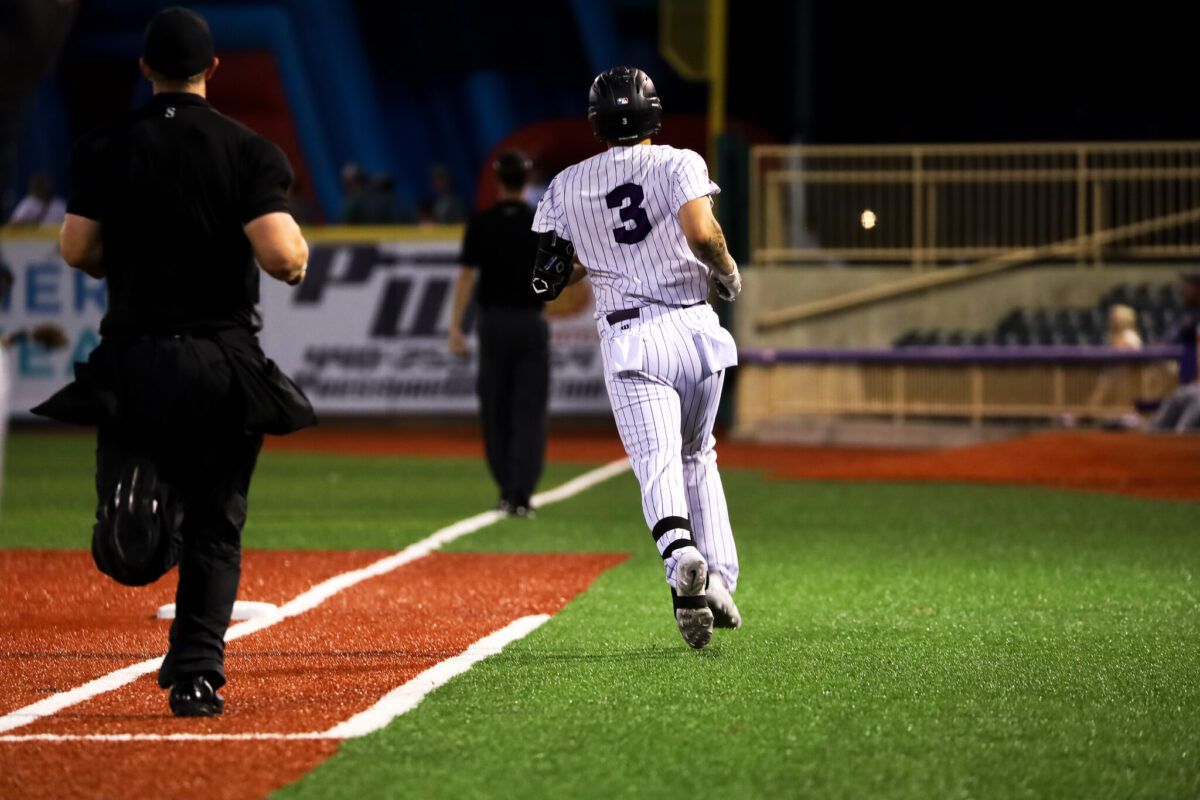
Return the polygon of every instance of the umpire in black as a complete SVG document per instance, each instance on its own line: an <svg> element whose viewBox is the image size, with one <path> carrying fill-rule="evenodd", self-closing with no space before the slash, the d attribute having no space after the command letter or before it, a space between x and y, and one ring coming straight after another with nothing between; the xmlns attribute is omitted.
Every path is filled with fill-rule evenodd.
<svg viewBox="0 0 1200 800"><path fill-rule="evenodd" d="M543 470L546 441L549 373L549 332L543 313L544 301L532 292L527 276L537 252L537 235L532 232L533 211L522 195L533 167L528 155L513 149L500 154L493 166L501 188L499 202L469 220L464 236L448 343L453 354L464 356L468 352L462 324L477 283L479 360L477 382L486 455L492 475L500 490L499 510L523 518L532 514L531 497Z"/></svg>
<svg viewBox="0 0 1200 800"><path fill-rule="evenodd" d="M60 240L62 257L71 266L108 282L108 307L100 328L102 340L86 364L76 364L76 380L33 411L46 417L98 426L96 484L98 502L92 547L97 567L126 586L149 584L177 564L179 575L170 644L158 676L176 716L212 716L223 711L224 640L240 578L240 535L246 519L248 489L264 433L284 434L315 423L311 406L300 390L265 357L258 343L259 264L270 276L294 285L303 279L308 251L285 197L293 176L285 156L274 144L217 112L205 99L206 84L218 67L207 22L191 11L172 7L153 16L146 30L141 70L153 84L154 98L144 107L81 139L71 156L72 191Z"/></svg>

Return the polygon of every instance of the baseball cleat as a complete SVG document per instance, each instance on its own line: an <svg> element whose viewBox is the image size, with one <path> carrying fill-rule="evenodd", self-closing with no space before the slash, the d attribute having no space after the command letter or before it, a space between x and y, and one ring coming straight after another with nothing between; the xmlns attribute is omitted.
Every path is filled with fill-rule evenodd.
<svg viewBox="0 0 1200 800"><path fill-rule="evenodd" d="M707 565L703 557L695 547L686 547L679 551L680 555L675 567L675 586L672 590L673 603L678 628L687 645L697 649L705 647L711 639L715 617L706 602L705 591L708 576Z"/></svg>
<svg viewBox="0 0 1200 800"><path fill-rule="evenodd" d="M169 697L169 706L175 717L208 717L223 714L224 700L204 674L193 674L177 680L171 687Z"/></svg>
<svg viewBox="0 0 1200 800"><path fill-rule="evenodd" d="M742 620L738 609L722 577L717 572L709 573L705 597L708 608L712 611L714 619L714 627L734 629L740 628Z"/></svg>

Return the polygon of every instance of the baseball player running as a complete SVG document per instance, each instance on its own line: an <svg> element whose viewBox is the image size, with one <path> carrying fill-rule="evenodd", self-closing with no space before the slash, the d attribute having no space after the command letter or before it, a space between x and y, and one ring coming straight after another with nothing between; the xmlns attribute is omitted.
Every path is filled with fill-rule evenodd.
<svg viewBox="0 0 1200 800"><path fill-rule="evenodd" d="M607 144L606 151L566 169L555 177L538 207L532 228L541 235L533 279L534 289L549 300L587 274L593 285L607 388L622 442L641 486L643 514L663 561L679 630L688 645L699 649L710 643L713 627L738 628L742 620L732 597L740 570L711 435L726 368L736 364L736 345L706 301L710 286L722 297L732 301L741 290L741 279L712 210L712 198L720 188L709 179L704 160L696 152L650 143L661 127L662 104L648 75L633 67L614 67L593 80L587 113L596 137Z"/></svg>

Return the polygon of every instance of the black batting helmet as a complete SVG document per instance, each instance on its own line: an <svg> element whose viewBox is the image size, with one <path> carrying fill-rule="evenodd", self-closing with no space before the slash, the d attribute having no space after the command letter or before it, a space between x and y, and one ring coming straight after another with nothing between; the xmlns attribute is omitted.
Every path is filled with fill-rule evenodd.
<svg viewBox="0 0 1200 800"><path fill-rule="evenodd" d="M596 77L589 92L588 117L595 135L603 141L621 144L632 144L655 134L661 129L662 105L652 81L644 71L635 67L619 66L610 69Z"/></svg>
<svg viewBox="0 0 1200 800"><path fill-rule="evenodd" d="M111 498L101 508L93 531L92 548L93 557L99 569L123 585L139 586L154 582L177 561L179 545L177 507L169 498L167 486L159 482L154 464L144 459L136 459L125 466Z"/></svg>

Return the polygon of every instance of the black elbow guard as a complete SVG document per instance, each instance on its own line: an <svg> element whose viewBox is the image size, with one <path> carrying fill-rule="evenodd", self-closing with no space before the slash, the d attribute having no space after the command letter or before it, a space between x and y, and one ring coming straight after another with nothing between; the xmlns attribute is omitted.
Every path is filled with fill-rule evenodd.
<svg viewBox="0 0 1200 800"><path fill-rule="evenodd" d="M531 286L536 295L547 301L557 298L567 284L573 268L575 249L571 242L551 231L540 233Z"/></svg>

